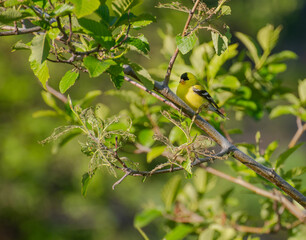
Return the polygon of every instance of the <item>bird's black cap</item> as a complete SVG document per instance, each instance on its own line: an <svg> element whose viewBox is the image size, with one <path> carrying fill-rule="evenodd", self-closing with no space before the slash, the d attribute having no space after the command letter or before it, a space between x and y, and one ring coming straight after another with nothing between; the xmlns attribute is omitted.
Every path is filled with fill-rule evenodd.
<svg viewBox="0 0 306 240"><path fill-rule="evenodd" d="M189 80L188 75L187 77L187 73L183 73L181 76L181 79L185 80Z"/></svg>

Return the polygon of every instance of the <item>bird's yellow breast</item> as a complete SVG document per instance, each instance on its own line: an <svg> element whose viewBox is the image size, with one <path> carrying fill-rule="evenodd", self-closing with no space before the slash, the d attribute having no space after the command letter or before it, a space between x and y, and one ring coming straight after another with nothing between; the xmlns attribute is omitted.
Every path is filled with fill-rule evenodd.
<svg viewBox="0 0 306 240"><path fill-rule="evenodd" d="M179 85L177 89L177 95L188 105L194 110L196 111L197 109L205 103L207 102L208 103L204 98L194 92L193 89L194 88L201 90L205 90L204 89L201 85L196 85L188 87L181 85Z"/></svg>

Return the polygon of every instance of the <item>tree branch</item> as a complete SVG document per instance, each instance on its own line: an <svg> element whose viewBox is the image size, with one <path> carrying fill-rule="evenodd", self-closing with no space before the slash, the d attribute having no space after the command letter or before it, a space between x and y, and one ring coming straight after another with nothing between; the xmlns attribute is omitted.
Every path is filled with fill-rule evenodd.
<svg viewBox="0 0 306 240"><path fill-rule="evenodd" d="M306 132L306 124L305 122L303 126L302 123L302 122L301 118L297 117L297 126L298 128L295 134L291 140L288 146L288 148L290 148L294 147L302 135L305 130Z"/></svg>
<svg viewBox="0 0 306 240"><path fill-rule="evenodd" d="M54 89L47 84L49 83L46 83L46 87L47 91L57 98L57 99L61 100L65 105L68 101L65 95L62 94Z"/></svg>
<svg viewBox="0 0 306 240"><path fill-rule="evenodd" d="M299 203L306 209L306 197L301 193L293 187L277 174L274 170L267 167L257 162L253 159L241 151L235 146L232 144L213 127L198 114L195 120L196 125L200 128L205 132L224 150L231 152L236 159L254 171L258 174L263 177L277 186ZM164 98L149 90L140 84L134 85L139 87L154 96L151 92L158 96L159 100L163 99L162 101L166 103L170 106L175 106L175 109L178 109L177 105L181 108L182 112L191 118L194 116L195 112L173 93L167 86L165 87L162 83L155 81L154 88L155 91L164 97ZM125 74L132 76L136 75L131 68L125 66L124 69ZM125 81L129 78L125 77ZM170 100L166 101L165 99Z"/></svg>
<svg viewBox="0 0 306 240"><path fill-rule="evenodd" d="M165 78L163 82L163 86L168 86L168 85L170 78L171 72L175 61L179 52L179 50L180 49L176 48L175 52L171 58L168 66ZM198 5L200 1L201 0L197 0L194 5L192 9L189 13L189 15L182 33L181 36L184 37L185 35L191 20Z"/></svg>
<svg viewBox="0 0 306 240"><path fill-rule="evenodd" d="M41 27L24 28L19 28L15 29L17 28L10 26L4 26L0 28L3 30L10 30L12 31L0 32L0 36L5 36L18 35L32 33L37 32L41 30Z"/></svg>
<svg viewBox="0 0 306 240"><path fill-rule="evenodd" d="M305 221L306 219L306 214L279 192L272 193L270 192L257 187L239 178L236 178L219 171L213 168L204 166L205 165L200 165L200 167L204 169L208 172L212 174L232 182L242 186L256 193L257 194L281 203L284 207L301 221Z"/></svg>

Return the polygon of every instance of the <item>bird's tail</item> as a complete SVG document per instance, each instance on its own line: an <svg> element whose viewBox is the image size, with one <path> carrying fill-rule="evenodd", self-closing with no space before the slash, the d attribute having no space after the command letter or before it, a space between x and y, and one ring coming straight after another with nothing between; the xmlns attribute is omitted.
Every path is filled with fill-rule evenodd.
<svg viewBox="0 0 306 240"><path fill-rule="evenodd" d="M221 118L229 120L230 119L226 116L218 109L213 106L210 105L209 107L211 111L212 111L218 114Z"/></svg>

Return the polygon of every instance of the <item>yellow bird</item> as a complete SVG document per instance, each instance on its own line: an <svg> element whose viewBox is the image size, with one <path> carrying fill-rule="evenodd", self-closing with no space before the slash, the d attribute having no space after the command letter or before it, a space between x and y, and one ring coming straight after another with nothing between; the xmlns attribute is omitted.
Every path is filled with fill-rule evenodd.
<svg viewBox="0 0 306 240"><path fill-rule="evenodd" d="M204 87L200 85L196 78L192 73L188 72L182 74L180 80L176 93L178 97L179 97L188 105L195 111L196 111L201 107L217 113L220 117L229 119L218 110L220 109L216 103L210 95L205 89Z"/></svg>

